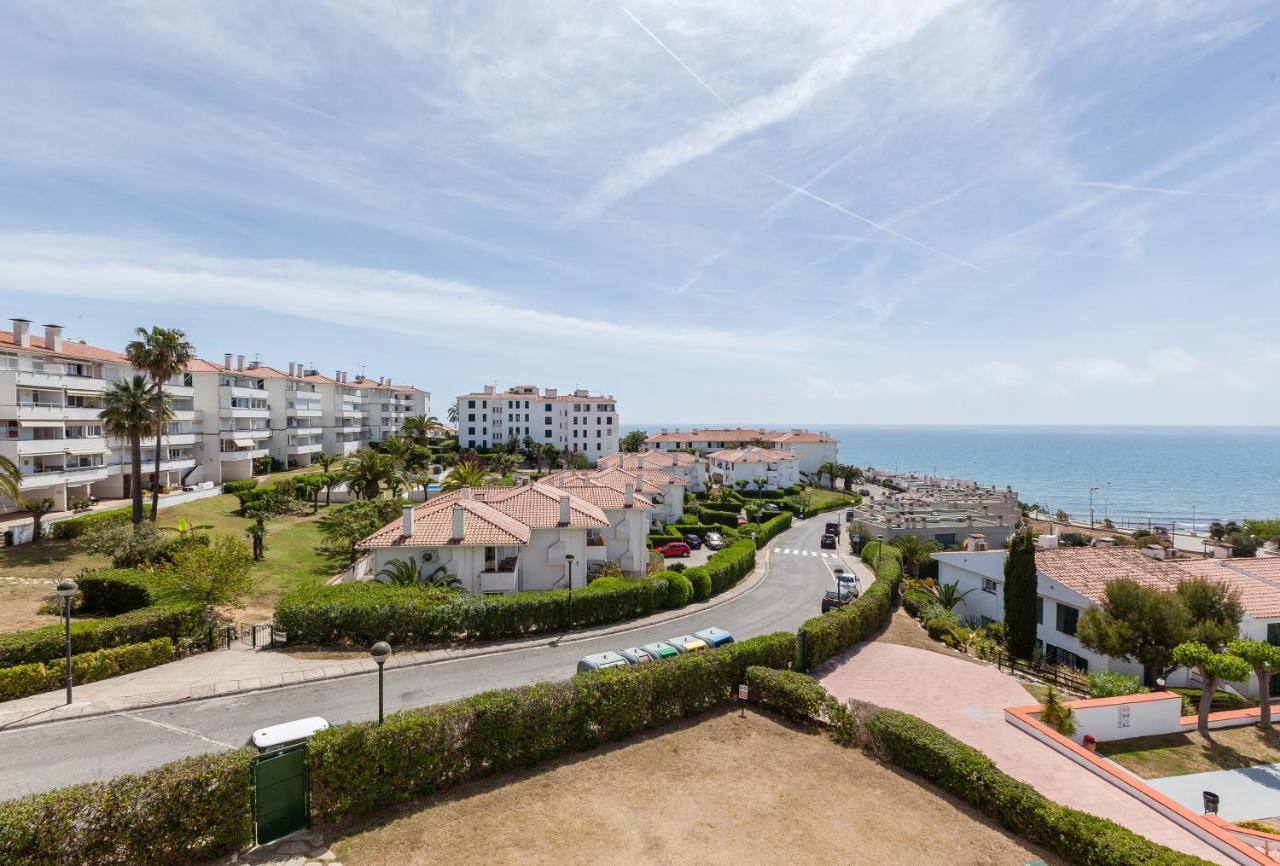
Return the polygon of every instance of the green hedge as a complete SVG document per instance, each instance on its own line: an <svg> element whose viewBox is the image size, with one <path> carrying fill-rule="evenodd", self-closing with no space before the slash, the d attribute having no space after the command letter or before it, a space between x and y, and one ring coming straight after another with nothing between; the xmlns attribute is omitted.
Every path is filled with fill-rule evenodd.
<svg viewBox="0 0 1280 866"><path fill-rule="evenodd" d="M808 722L827 718L837 712L838 702L814 679L806 675L788 670L762 666L751 666L746 672L750 700L776 712L795 722Z"/></svg>
<svg viewBox="0 0 1280 866"><path fill-rule="evenodd" d="M704 567L710 580L712 595L717 594L733 586L754 568L756 548L750 540L740 540L733 543L711 555Z"/></svg>
<svg viewBox="0 0 1280 866"><path fill-rule="evenodd" d="M485 692L452 703L394 713L381 726L371 723L339 725L316 734L310 741L313 814L325 821L335 821L396 803L445 791L463 782L537 764L570 753L591 749L729 703L750 666L788 666L794 655L795 637L788 632L754 638L717 650L687 654L663 662L578 675L567 681Z"/></svg>
<svg viewBox="0 0 1280 866"><path fill-rule="evenodd" d="M156 599L152 591L150 579L142 573L131 569L110 569L83 575L76 580L81 596L80 611L113 615L125 613L155 604Z"/></svg>
<svg viewBox="0 0 1280 866"><path fill-rule="evenodd" d="M881 754L900 767L925 778L1001 822L1022 837L1051 850L1069 862L1083 866L1205 866L1205 861L1157 844L1113 822L1047 800L1030 786L1001 772L990 758L923 720L899 711L876 709L862 724Z"/></svg>
<svg viewBox="0 0 1280 866"><path fill-rule="evenodd" d="M146 642L72 655L73 680L77 684L88 683L157 666L174 660L175 648L172 638L162 637ZM62 688L65 682L66 662L62 657L45 663L24 664L0 669L0 701L12 700Z"/></svg>
<svg viewBox="0 0 1280 866"><path fill-rule="evenodd" d="M89 529L109 525L124 525L130 523L132 514L130 506L87 513L82 515L49 523L45 529L45 534L52 539L67 540L77 538ZM150 515L150 504L144 504L144 516Z"/></svg>
<svg viewBox="0 0 1280 866"><path fill-rule="evenodd" d="M703 505L700 511L699 516L704 524L719 524L733 527L737 526L740 511L736 509L731 510L719 509L709 505Z"/></svg>
<svg viewBox="0 0 1280 866"><path fill-rule="evenodd" d="M779 534L792 526L793 516L789 513L783 513L757 525L749 525L743 529L755 532L756 543L758 548L762 548L771 540Z"/></svg>
<svg viewBox="0 0 1280 866"><path fill-rule="evenodd" d="M812 668L863 639L882 624L891 611L902 575L901 554L896 548L886 545L880 560L880 569L874 582L857 600L820 616L808 620L800 627L805 635L808 667ZM864 546L862 557L866 562L874 561L879 542Z"/></svg>
<svg viewBox="0 0 1280 866"><path fill-rule="evenodd" d="M157 604L108 618L73 621L71 629L73 651L88 652L139 643L162 637L168 637L176 640L203 636L207 623L204 606L197 603L174 603ZM51 661L65 655L65 627L59 623L25 631L0 634L0 667Z"/></svg>
<svg viewBox="0 0 1280 866"><path fill-rule="evenodd" d="M240 480L225 482L222 488L223 494L235 494L256 488L259 482L258 478L249 478Z"/></svg>
<svg viewBox="0 0 1280 866"><path fill-rule="evenodd" d="M683 573L685 578L689 580L693 591L693 599L697 601L707 600L712 595L712 585L710 575L707 569L701 565L687 569Z"/></svg>
<svg viewBox="0 0 1280 866"><path fill-rule="evenodd" d="M226 753L201 755L167 764L142 774L119 777L107 782L79 785L0 803L0 865L14 866L171 866L223 856L247 847L252 841L249 762L253 751L244 747Z"/></svg>

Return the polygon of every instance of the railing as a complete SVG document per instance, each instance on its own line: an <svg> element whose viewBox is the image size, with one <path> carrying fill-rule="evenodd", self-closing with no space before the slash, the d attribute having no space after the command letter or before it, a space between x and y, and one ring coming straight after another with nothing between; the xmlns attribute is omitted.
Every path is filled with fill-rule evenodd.
<svg viewBox="0 0 1280 866"><path fill-rule="evenodd" d="M998 670L1030 676L1056 687L1087 695L1089 691L1088 676L1073 668L1041 662L1016 659L1003 650L985 652L979 652L979 657L996 665Z"/></svg>

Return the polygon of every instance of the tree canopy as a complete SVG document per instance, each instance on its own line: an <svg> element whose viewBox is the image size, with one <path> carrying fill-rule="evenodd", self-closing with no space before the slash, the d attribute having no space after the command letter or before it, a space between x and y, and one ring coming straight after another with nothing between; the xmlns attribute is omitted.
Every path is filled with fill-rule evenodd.
<svg viewBox="0 0 1280 866"><path fill-rule="evenodd" d="M1035 541L1031 531L1023 531L1014 535L1009 541L1009 552L1004 564L1004 621L1008 650L1013 657L1031 659L1035 648L1039 604L1037 572L1035 557Z"/></svg>

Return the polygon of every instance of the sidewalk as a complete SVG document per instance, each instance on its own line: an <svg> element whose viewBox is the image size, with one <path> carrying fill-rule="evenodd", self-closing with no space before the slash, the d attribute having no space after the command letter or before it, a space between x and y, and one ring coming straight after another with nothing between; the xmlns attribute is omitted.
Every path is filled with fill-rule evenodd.
<svg viewBox="0 0 1280 866"><path fill-rule="evenodd" d="M246 647L204 653L154 668L75 687L73 704L66 706L61 690L0 703L0 730L32 726L58 720L78 718L295 685L300 683L359 675L375 671L377 666L362 650L319 652L311 659L306 652L292 655L282 651L253 650ZM559 641L570 644L674 621L703 612L749 593L767 578L771 556L767 547L758 552L756 569L732 588L705 602L694 602L680 609L660 612L644 618L571 632ZM393 653L385 665L388 669L424 665L470 657L486 656L545 646L552 635L545 634L513 641L463 644L439 649Z"/></svg>

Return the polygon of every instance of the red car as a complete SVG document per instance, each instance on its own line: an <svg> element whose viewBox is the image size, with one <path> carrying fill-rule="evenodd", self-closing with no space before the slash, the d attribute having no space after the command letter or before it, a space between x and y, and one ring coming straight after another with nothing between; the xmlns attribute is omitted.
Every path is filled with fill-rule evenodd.
<svg viewBox="0 0 1280 866"><path fill-rule="evenodd" d="M688 557L691 553L691 549L689 545L682 541L672 541L654 549L665 557Z"/></svg>

